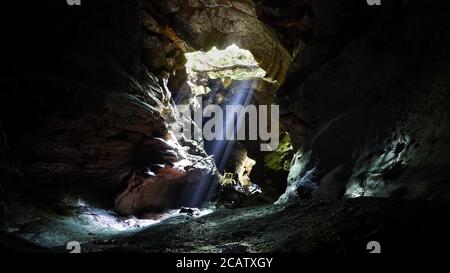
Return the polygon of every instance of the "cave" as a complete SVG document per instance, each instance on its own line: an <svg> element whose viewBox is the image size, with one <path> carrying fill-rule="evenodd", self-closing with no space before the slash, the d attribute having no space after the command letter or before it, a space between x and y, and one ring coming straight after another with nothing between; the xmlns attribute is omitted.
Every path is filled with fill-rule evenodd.
<svg viewBox="0 0 450 273"><path fill-rule="evenodd" d="M380 5L364 0L166 0L83 0L37 3L16 3L3 9L2 24L7 37L2 43L2 59L5 70L0 76L0 246L3 251L26 253L129 253L360 253L437 252L449 242L450 190L450 26L448 1L402 0L379 1ZM232 260L227 263L255 262L251 260ZM257 262L271 266L269 259Z"/></svg>

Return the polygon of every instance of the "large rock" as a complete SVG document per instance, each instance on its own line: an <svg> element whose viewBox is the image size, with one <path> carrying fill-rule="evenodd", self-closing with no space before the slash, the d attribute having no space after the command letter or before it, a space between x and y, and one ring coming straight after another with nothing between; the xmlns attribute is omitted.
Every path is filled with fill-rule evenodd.
<svg viewBox="0 0 450 273"><path fill-rule="evenodd" d="M215 189L214 179L215 171L215 166L212 158L190 154L185 148L180 145L173 135L169 134L168 141L158 138L146 139L133 156L132 161L137 170L131 173L126 190L119 194L115 201L115 207L118 212L125 215L134 214L142 214L148 212L161 212L167 209L172 209L179 208L183 206L199 206L213 194Z"/></svg>
<svg viewBox="0 0 450 273"><path fill-rule="evenodd" d="M161 212L168 209L174 209L189 205L198 206L206 199L200 198L194 199L197 191L202 191L199 196L208 195L207 191L212 190L208 186L208 181L211 177L210 166L206 166L202 169L191 166L187 168L177 168L170 166L165 166L155 174L153 173L135 173L128 183L127 189L116 198L115 205L116 212L126 215L138 215L150 212Z"/></svg>

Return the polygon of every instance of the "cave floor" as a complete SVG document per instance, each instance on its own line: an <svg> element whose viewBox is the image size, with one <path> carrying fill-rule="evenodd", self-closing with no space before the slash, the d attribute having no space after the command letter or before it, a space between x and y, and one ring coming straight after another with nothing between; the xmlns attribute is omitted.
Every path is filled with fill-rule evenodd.
<svg viewBox="0 0 450 273"><path fill-rule="evenodd" d="M367 253L367 242L378 241L381 245L384 253L427 252L439 251L450 243L449 228L450 204L441 202L394 200L374 198L358 198L341 201L336 203L299 201L286 206L273 206L233 209L221 209L204 216L195 218L182 214L143 228L135 232L117 232L94 237L81 245L82 252L142 252L157 253L161 252L178 253L257 253L280 252L319 253ZM1 232L0 246L4 249L25 252L67 252L65 245L57 246L43 246L5 232ZM47 226L49 234L58 227L53 224L40 227L40 232L44 232ZM79 229L78 233L88 232ZM82 233L76 235L83 237Z"/></svg>
<svg viewBox="0 0 450 273"><path fill-rule="evenodd" d="M292 252L309 253L320 252L367 253L367 243L374 240L380 242L385 252L405 252L438 251L440 246L449 241L448 231L449 225L442 219L448 219L450 212L448 204L422 201L395 201L372 198L358 198L335 203L316 202L312 203L298 202L282 208L273 206L230 210L223 209L203 217L189 220L171 219L148 228L131 236L111 238L111 240L93 241L82 246L84 251L95 252L168 252L183 253L200 252L229 253Z"/></svg>

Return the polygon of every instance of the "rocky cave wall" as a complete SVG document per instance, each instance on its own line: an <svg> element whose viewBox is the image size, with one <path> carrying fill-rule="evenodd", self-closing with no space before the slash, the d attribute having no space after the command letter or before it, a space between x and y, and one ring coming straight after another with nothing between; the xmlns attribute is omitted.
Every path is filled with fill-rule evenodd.
<svg viewBox="0 0 450 273"><path fill-rule="evenodd" d="M282 118L299 150L293 162L289 179L290 190L283 196L282 201L297 196L308 198L318 195L321 199L334 200L344 197L373 196L398 198L445 199L450 198L449 177L449 93L449 36L447 32L450 22L447 13L450 5L445 1L384 1L380 7L370 7L363 1L329 1L317 0L312 2L313 22L313 36L299 53L291 66L286 82L279 92L277 99L283 111Z"/></svg>
<svg viewBox="0 0 450 273"><path fill-rule="evenodd" d="M143 62L144 46L142 6L140 1L97 1L87 4L81 9L69 8L63 0L61 4L36 4L35 9L29 8L15 18L32 23L35 32L24 28L23 32L13 31L21 22L5 21L6 29L11 30L8 50L3 58L9 68L9 73L2 76L1 110L2 154L1 166L2 189L8 191L6 203L15 197L13 193L16 188L20 195L25 191L35 199L47 202L59 202L66 194L79 194L102 205L110 206L113 196L127 187L127 181L141 174L141 180L151 179L152 190L158 197L150 204L140 202L139 187L131 189L137 192L137 196L131 196L132 201L124 201L115 207L122 213L139 213L141 209L159 210L189 204L185 197L195 190L196 183L193 178L214 176L214 162L207 157L200 143L182 140L179 126L180 121L174 109L164 80L149 73ZM173 165L183 160L185 165L178 168ZM47 17L41 17L39 10L51 15ZM148 175L147 170L156 173L156 178ZM10 12L21 10L11 8Z"/></svg>

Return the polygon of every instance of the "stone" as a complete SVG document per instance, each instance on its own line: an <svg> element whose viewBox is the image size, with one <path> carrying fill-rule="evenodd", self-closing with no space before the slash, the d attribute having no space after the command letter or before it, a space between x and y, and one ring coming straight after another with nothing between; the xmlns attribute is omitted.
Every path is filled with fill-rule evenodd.
<svg viewBox="0 0 450 273"><path fill-rule="evenodd" d="M197 208L182 207L179 212L182 214L186 214L191 217L200 215L200 210Z"/></svg>

